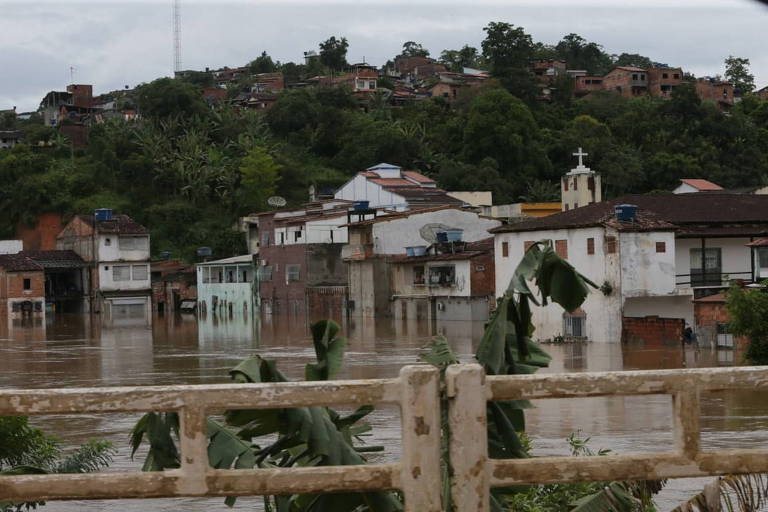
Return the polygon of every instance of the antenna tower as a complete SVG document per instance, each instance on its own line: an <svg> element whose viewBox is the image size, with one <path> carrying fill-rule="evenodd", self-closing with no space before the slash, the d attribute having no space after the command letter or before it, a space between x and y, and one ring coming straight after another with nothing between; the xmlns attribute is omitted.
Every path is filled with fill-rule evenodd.
<svg viewBox="0 0 768 512"><path fill-rule="evenodd" d="M173 40L174 62L174 72L181 72L181 62L180 21L180 0L173 0Z"/></svg>

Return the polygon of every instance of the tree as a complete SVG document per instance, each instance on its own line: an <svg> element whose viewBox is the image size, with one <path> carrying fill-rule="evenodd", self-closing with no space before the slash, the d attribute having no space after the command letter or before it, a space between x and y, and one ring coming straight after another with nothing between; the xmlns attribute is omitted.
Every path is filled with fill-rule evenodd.
<svg viewBox="0 0 768 512"><path fill-rule="evenodd" d="M265 73L272 73L277 71L277 65L273 62L272 58L268 55L266 51L263 51L259 57L252 61L248 65L249 71L254 74Z"/></svg>
<svg viewBox="0 0 768 512"><path fill-rule="evenodd" d="M329 39L319 44L320 50L320 62L327 67L335 71L340 71L348 66L346 59L347 51L349 45L345 37L338 39L333 35Z"/></svg>
<svg viewBox="0 0 768 512"><path fill-rule="evenodd" d="M625 66L645 68L649 68L653 67L653 62L647 57L637 54L622 53L617 57L615 58L614 63L615 66Z"/></svg>
<svg viewBox="0 0 768 512"><path fill-rule="evenodd" d="M728 324L728 331L736 335L746 336L750 339L746 354L746 358L750 363L760 365L768 365L768 292L763 288L754 289L744 288L734 283L726 295L726 307L730 317ZM763 282L765 286L768 282Z"/></svg>
<svg viewBox="0 0 768 512"><path fill-rule="evenodd" d="M408 41L403 44L401 55L405 57L429 57L429 51L420 44L413 41Z"/></svg>
<svg viewBox="0 0 768 512"><path fill-rule="evenodd" d="M486 33L486 37L481 44L483 57L487 60L494 75L501 77L505 76L512 70L522 70L527 69L528 63L532 56L534 47L531 36L521 27L516 28L511 24L503 22L491 22L483 29Z"/></svg>
<svg viewBox="0 0 768 512"><path fill-rule="evenodd" d="M551 167L540 143L538 127L528 107L519 99L502 89L497 89L482 93L473 100L464 128L464 155L469 162L479 162L489 156L498 162L500 174L507 180L513 180L519 194L524 192L523 186L526 180L547 173Z"/></svg>
<svg viewBox="0 0 768 512"><path fill-rule="evenodd" d="M464 45L460 50L442 50L439 61L448 67L450 71L458 72L462 72L464 67L478 68L483 66L483 60L477 49L468 45Z"/></svg>
<svg viewBox="0 0 768 512"><path fill-rule="evenodd" d="M731 55L725 61L725 75L726 79L733 83L735 92L738 96L752 92L755 88L754 79L754 75L749 73L750 60L746 58L739 58Z"/></svg>
<svg viewBox="0 0 768 512"><path fill-rule="evenodd" d="M514 26L508 23L498 22L492 22L484 28L486 36L481 45L483 56L490 68L491 73L500 80L504 87L517 97L531 102L535 101L538 91L533 75L528 69L528 64L533 55L534 46L530 35L526 34L523 28Z"/></svg>
<svg viewBox="0 0 768 512"><path fill-rule="evenodd" d="M246 156L242 158L239 169L241 186L238 192L240 196L239 205L242 213L249 213L253 211L260 211L266 207L266 200L274 194L276 185L280 178L280 165L276 164L273 158L264 147L254 147Z"/></svg>
<svg viewBox="0 0 768 512"><path fill-rule="evenodd" d="M188 117L205 114L209 110L204 101L197 87L183 80L167 78L161 78L149 83L140 85L136 89L137 100L142 116L156 119L176 116L181 117Z"/></svg>
<svg viewBox="0 0 768 512"><path fill-rule="evenodd" d="M555 50L559 58L565 61L570 69L581 69L586 70L588 74L603 74L607 72L611 66L611 58L603 51L601 46L593 42L588 42L578 34L572 33L563 37L561 41L555 46Z"/></svg>
<svg viewBox="0 0 768 512"><path fill-rule="evenodd" d="M185 71L183 75L179 77L179 79L200 88L210 88L214 86L214 79L212 73L204 71Z"/></svg>
<svg viewBox="0 0 768 512"><path fill-rule="evenodd" d="M61 473L84 473L97 471L109 465L115 452L110 442L91 440L69 454L64 454L59 442L39 429L31 427L26 416L0 416L0 476L7 475ZM33 509L45 503L16 503L0 502L0 511L7 512Z"/></svg>

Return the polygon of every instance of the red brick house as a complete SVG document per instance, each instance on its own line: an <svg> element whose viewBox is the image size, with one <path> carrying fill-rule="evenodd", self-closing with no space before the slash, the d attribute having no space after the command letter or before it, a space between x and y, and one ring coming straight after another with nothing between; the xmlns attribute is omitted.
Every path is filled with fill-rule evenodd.
<svg viewBox="0 0 768 512"><path fill-rule="evenodd" d="M621 66L613 69L603 77L604 90L615 92L625 97L629 98L641 96L648 93L648 71L642 68L626 66Z"/></svg>
<svg viewBox="0 0 768 512"><path fill-rule="evenodd" d="M45 283L44 270L42 266L28 257L16 254L0 255L0 306L4 307L8 318L17 319L28 317L45 318Z"/></svg>

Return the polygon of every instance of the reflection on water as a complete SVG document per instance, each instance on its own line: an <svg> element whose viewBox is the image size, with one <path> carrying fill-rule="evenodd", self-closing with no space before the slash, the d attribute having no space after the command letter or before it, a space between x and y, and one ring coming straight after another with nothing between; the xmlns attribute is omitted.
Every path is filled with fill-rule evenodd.
<svg viewBox="0 0 768 512"><path fill-rule="evenodd" d="M124 318L104 326L98 317L51 315L43 325L0 325L1 386L25 388L130 385L158 385L227 382L227 371L243 358L256 354L278 361L278 368L290 378L301 379L304 365L314 357L306 321L299 318L266 317L260 322L235 316L226 320L212 315L198 319L192 315L158 317L149 322L144 319ZM592 437L592 449L609 448L618 453L654 451L671 446L671 399L667 396L540 400L527 412L527 423L537 454L568 454L566 437L577 429ZM402 365L418 363L419 350L435 335L445 335L462 359L469 362L482 333L482 323L445 322L436 326L410 321L354 319L343 326L349 341L343 378L379 378L396 376ZM614 344L570 344L545 347L553 357L551 366L542 372L568 372L720 366L738 364L742 355L731 351L698 350L681 346L644 348ZM755 392L731 392L706 395L702 399L702 444L706 449L743 447L768 442L768 396ZM111 439L120 450L111 470L138 470L139 462L130 460L127 444L128 433L137 415L84 415L35 418L35 423L57 434L67 445L76 445L93 436ZM396 408L384 408L371 415L375 436L371 443L386 445L389 461L399 458L399 420ZM119 501L120 510L228 510L220 500L182 500ZM661 510L666 510L702 488L704 481L699 478L674 481L663 494ZM113 502L49 503L46 510L103 510L117 504ZM240 500L236 508L253 510L259 499Z"/></svg>

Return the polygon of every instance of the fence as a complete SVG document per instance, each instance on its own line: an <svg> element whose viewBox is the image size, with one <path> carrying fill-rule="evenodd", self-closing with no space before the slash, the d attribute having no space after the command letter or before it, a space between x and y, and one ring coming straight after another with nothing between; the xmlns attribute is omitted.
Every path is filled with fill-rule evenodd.
<svg viewBox="0 0 768 512"><path fill-rule="evenodd" d="M438 370L425 366L406 366L397 379L264 384L48 390L0 390L0 414L55 414L178 411L181 419L181 467L176 470L148 473L109 473L62 475L0 476L0 501L11 501L249 495L402 490L407 512L441 511L440 424L440 394ZM453 478L451 490L455 511L488 511L489 488L523 484L672 478L762 472L768 472L768 449L700 451L699 393L735 389L768 389L768 369L755 367L712 369L615 372L486 377L479 365L453 365L446 372L446 393L449 399L448 419L451 425L450 449ZM329 405L363 405L367 404L399 404L401 412L402 458L396 463L371 465L241 470L219 470L208 467L205 422L207 413L229 409L258 409ZM670 394L673 398L674 451L593 457L548 457L494 461L487 457L486 401L649 394Z"/></svg>

